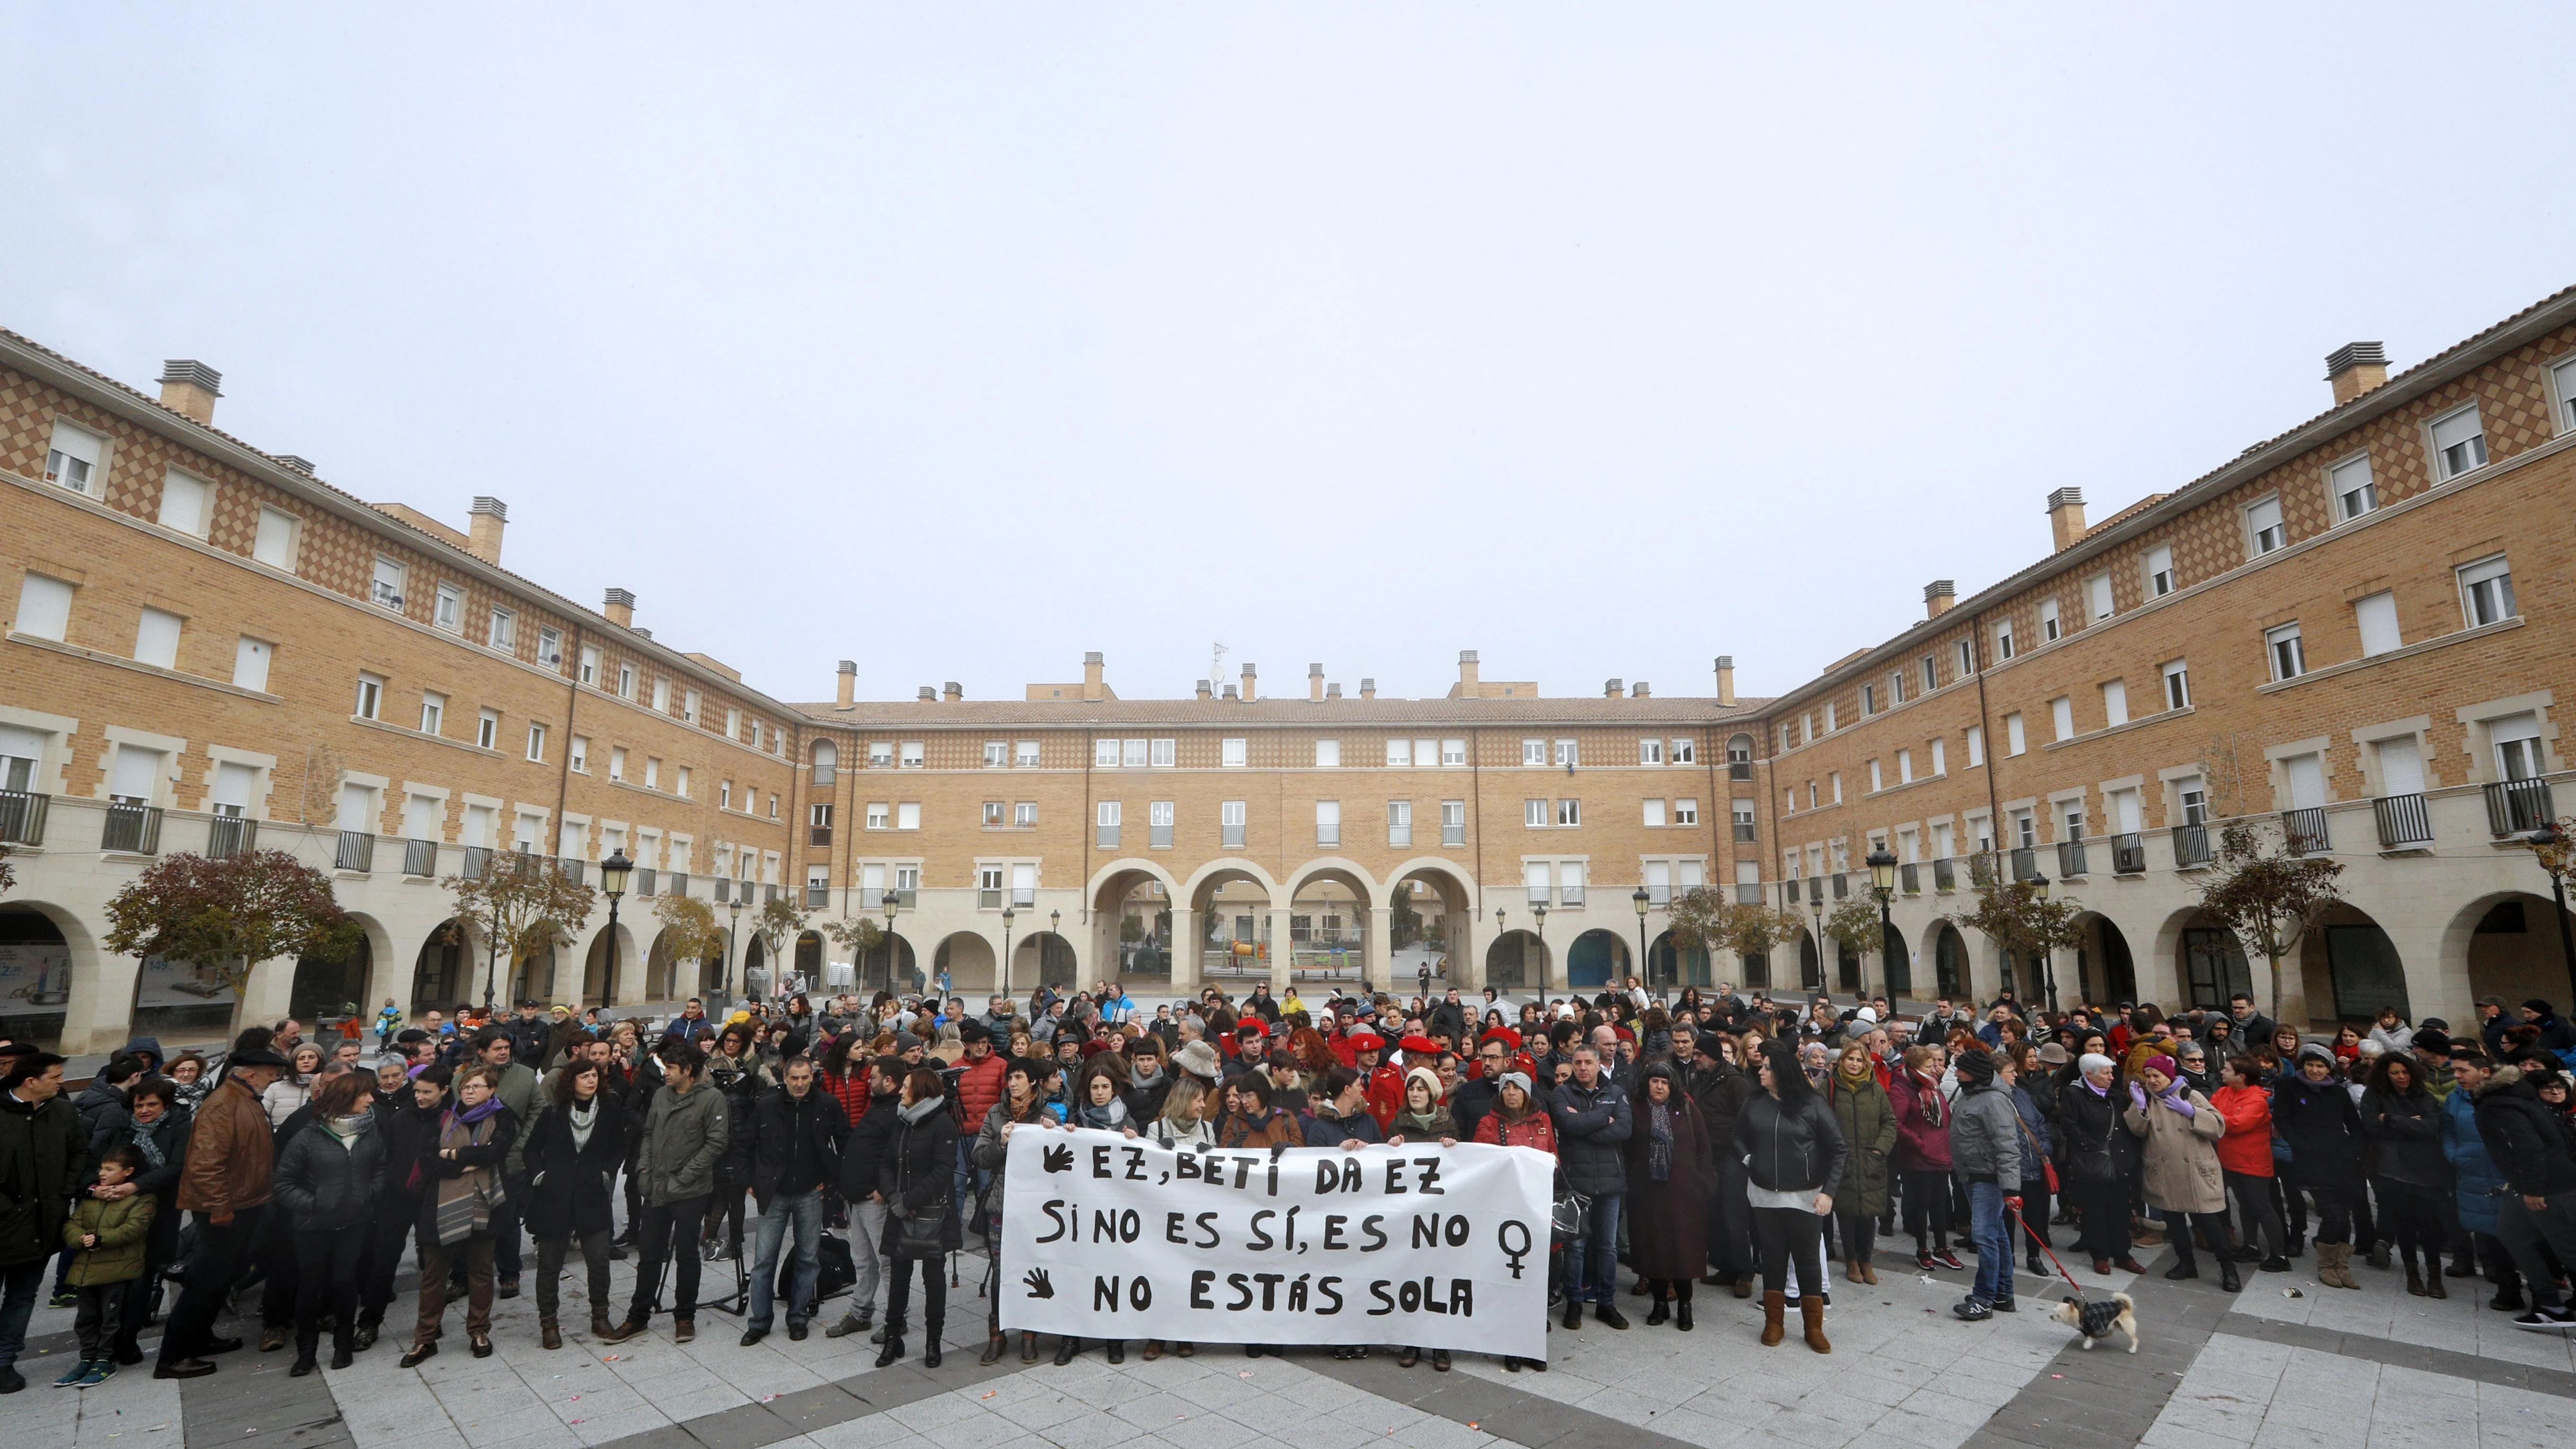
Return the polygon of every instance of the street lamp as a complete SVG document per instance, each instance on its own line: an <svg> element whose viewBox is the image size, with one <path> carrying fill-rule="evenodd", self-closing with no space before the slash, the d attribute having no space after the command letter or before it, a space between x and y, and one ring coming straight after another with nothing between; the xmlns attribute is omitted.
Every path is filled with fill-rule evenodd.
<svg viewBox="0 0 2576 1449"><path fill-rule="evenodd" d="M1646 922L1651 903L1651 894L1644 885L1640 884L1631 897L1637 918L1639 935L1638 975L1651 977L1652 969L1648 959L1646 932Z"/></svg>
<svg viewBox="0 0 2576 1449"><path fill-rule="evenodd" d="M614 990L618 959L617 935L619 903L627 888L633 865L619 847L601 863L601 887L609 899L608 948L607 976L603 986L601 1007L614 1006Z"/></svg>
<svg viewBox="0 0 2576 1449"><path fill-rule="evenodd" d="M1050 928L1050 939L1042 947L1040 960L1041 968L1041 981L1044 985L1045 969L1048 957L1053 949L1061 943L1060 928L1061 911L1057 909L1051 909L1049 914Z"/></svg>
<svg viewBox="0 0 2576 1449"><path fill-rule="evenodd" d="M894 930L900 899L896 891L888 889L881 898L881 905L886 918L884 948L887 955L888 966L886 990L894 990L894 974L896 955L894 948Z"/></svg>
<svg viewBox="0 0 2576 1449"><path fill-rule="evenodd" d="M1004 948L997 976L999 992L1007 1000L1010 996L1009 972L1011 963L1010 953L1012 928L1015 918L1015 909L1007 903L1000 914L1005 928Z"/></svg>
<svg viewBox="0 0 2576 1449"><path fill-rule="evenodd" d="M1865 860L1871 876L1871 888L1880 906L1882 929L1880 945L1883 984L1891 974L1888 963L1888 939L1891 928L1890 905L1897 878L1898 860L1882 843L1874 847ZM1867 995L1864 979L1862 994L1865 999Z"/></svg>
<svg viewBox="0 0 2576 1449"><path fill-rule="evenodd" d="M731 1000L730 977L732 961L738 945L739 920L744 903L738 896L729 902L729 918L727 956L724 968L720 975L720 992L728 1006Z"/></svg>
<svg viewBox="0 0 2576 1449"><path fill-rule="evenodd" d="M2567 911L2567 903L2564 882L2557 870L2549 869L2546 858L2535 855L2550 876L2563 958L2572 985L2576 985L2576 932L2571 932ZM2531 832L2527 839L2537 849L2564 846L2566 842L2558 824L2553 822Z"/></svg>
<svg viewBox="0 0 2576 1449"><path fill-rule="evenodd" d="M1542 1000L1551 985L1546 979L1548 955L1544 940L1544 924L1548 910L1546 903L1542 900L1533 903L1531 907L1535 923L1536 937L1541 947L1542 963L1542 980L1537 990Z"/></svg>
<svg viewBox="0 0 2576 1449"><path fill-rule="evenodd" d="M2050 1014L2054 1016L2058 1011L2057 995L2053 974L2053 951L2044 943L2040 949L2040 961L2043 979L2043 986ZM2035 874L2030 883L2035 899L2043 903L2048 901L2051 883L2044 874Z"/></svg>

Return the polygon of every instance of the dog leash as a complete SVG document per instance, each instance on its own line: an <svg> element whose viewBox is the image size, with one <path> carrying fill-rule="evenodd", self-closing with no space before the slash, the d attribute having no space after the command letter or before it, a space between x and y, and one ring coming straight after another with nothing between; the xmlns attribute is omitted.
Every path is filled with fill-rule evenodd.
<svg viewBox="0 0 2576 1449"><path fill-rule="evenodd" d="M2021 1225L2032 1241L2048 1258L2079 1296L2083 1295L2085 1290L2054 1252L2045 1239L2032 1227L2019 1209L2011 1209L2011 1216Z"/></svg>

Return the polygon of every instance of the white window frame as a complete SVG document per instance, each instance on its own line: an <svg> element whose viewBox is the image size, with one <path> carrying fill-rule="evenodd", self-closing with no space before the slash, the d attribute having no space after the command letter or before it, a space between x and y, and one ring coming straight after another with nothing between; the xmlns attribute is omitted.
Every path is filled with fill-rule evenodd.
<svg viewBox="0 0 2576 1449"><path fill-rule="evenodd" d="M1581 827L1581 800L1577 797L1567 797L1556 800L1555 819L1558 827L1571 828Z"/></svg>
<svg viewBox="0 0 2576 1449"><path fill-rule="evenodd" d="M418 732L424 735L438 736L443 734L443 722L447 699L446 695L433 691L424 691L421 698L421 711Z"/></svg>
<svg viewBox="0 0 2576 1449"><path fill-rule="evenodd" d="M352 713L359 719L377 720L381 718L382 699L386 682L385 677L368 672L360 672L358 679Z"/></svg>
<svg viewBox="0 0 2576 1449"><path fill-rule="evenodd" d="M2364 658L2388 652L2403 646L2403 631L2393 590L2383 590L2354 601L2355 620Z"/></svg>
<svg viewBox="0 0 2576 1449"><path fill-rule="evenodd" d="M983 764L985 768L1006 768L1009 761L1009 741L989 740L983 743Z"/></svg>
<svg viewBox="0 0 2576 1449"><path fill-rule="evenodd" d="M2049 701L2054 741L2061 742L2073 738L2077 732L2072 711L2071 696L2062 695L2053 698Z"/></svg>
<svg viewBox="0 0 2576 1449"><path fill-rule="evenodd" d="M1248 739L1244 737L1226 737L1221 740L1221 768L1246 768L1248 764Z"/></svg>
<svg viewBox="0 0 2576 1449"><path fill-rule="evenodd" d="M2015 646L2013 627L2010 620L1997 624L1994 632L1996 651L1999 663L2013 658Z"/></svg>
<svg viewBox="0 0 2576 1449"><path fill-rule="evenodd" d="M1642 825L1647 828L1661 828L1665 825L1668 802L1662 797L1647 797L1642 800Z"/></svg>
<svg viewBox="0 0 2576 1449"><path fill-rule="evenodd" d="M2040 601L2038 612L2044 642L2054 642L2063 637L2064 632L2059 601L2053 598Z"/></svg>
<svg viewBox="0 0 2576 1449"><path fill-rule="evenodd" d="M1696 764L1696 742L1694 738L1686 737L1676 737L1671 740L1668 756L1670 762L1677 767Z"/></svg>
<svg viewBox="0 0 2576 1449"><path fill-rule="evenodd" d="M2109 573L2092 575L2085 583L2088 624L2102 622L2112 618L2116 611L2116 595Z"/></svg>
<svg viewBox="0 0 2576 1449"><path fill-rule="evenodd" d="M407 567L400 561L384 555L378 555L373 558L368 597L370 602L398 613L403 610L407 583Z"/></svg>
<svg viewBox="0 0 2576 1449"><path fill-rule="evenodd" d="M2242 507L2241 526L2248 559L2259 558L2278 551L2287 545L2286 518L2278 492L2249 501Z"/></svg>
<svg viewBox="0 0 2576 1449"><path fill-rule="evenodd" d="M1340 802L1336 800L1320 800L1315 803L1316 821L1316 843L1319 848L1338 848L1341 843L1341 819Z"/></svg>
<svg viewBox="0 0 2576 1449"><path fill-rule="evenodd" d="M2005 714L2007 747L2006 754L2007 758L2019 756L2027 752L2026 723L2022 712L2016 711Z"/></svg>
<svg viewBox="0 0 2576 1449"><path fill-rule="evenodd" d="M2191 707L2191 699L2187 660L2175 659L2160 665L2159 672L2164 684L2167 710L2179 710Z"/></svg>
<svg viewBox="0 0 2576 1449"><path fill-rule="evenodd" d="M526 758L532 762L544 763L547 726L542 723L532 722L528 729Z"/></svg>
<svg viewBox="0 0 2576 1449"><path fill-rule="evenodd" d="M1037 768L1042 758L1040 742L1033 740L1015 741L1013 759L1015 768Z"/></svg>
<svg viewBox="0 0 2576 1449"><path fill-rule="evenodd" d="M898 769L922 769L925 763L925 741L904 741L900 743L898 757Z"/></svg>
<svg viewBox="0 0 2576 1449"><path fill-rule="evenodd" d="M1559 738L1554 741L1553 764L1558 767L1579 767L1579 740L1572 738Z"/></svg>
<svg viewBox="0 0 2576 1449"><path fill-rule="evenodd" d="M163 495L157 510L157 521L167 528L203 539L210 529L215 493L213 483L176 469L169 469L165 474ZM192 517L180 518L181 509L176 506L181 499L187 500Z"/></svg>
<svg viewBox="0 0 2576 1449"><path fill-rule="evenodd" d="M2100 683L2100 693L2104 712L2106 728L2127 723L2129 718L2124 679L2114 679Z"/></svg>
<svg viewBox="0 0 2576 1449"><path fill-rule="evenodd" d="M1239 850L1245 847L1247 827L1247 802L1243 800L1225 800L1220 802L1221 848Z"/></svg>
<svg viewBox="0 0 2576 1449"><path fill-rule="evenodd" d="M2271 679L2276 682L2295 679L2307 673L2301 629L2297 620L2264 631L2265 650Z"/></svg>
<svg viewBox="0 0 2576 1449"><path fill-rule="evenodd" d="M2374 472L2367 451L2329 465L2326 470L2326 481L2330 507L2338 522L2348 522L2376 511L2378 507Z"/></svg>
<svg viewBox="0 0 2576 1449"><path fill-rule="evenodd" d="M921 827L921 802L897 802L895 812L895 829L899 831L918 831Z"/></svg>
<svg viewBox="0 0 2576 1449"><path fill-rule="evenodd" d="M1172 737L1156 737L1149 742L1149 768L1171 768L1176 766L1177 754L1177 740Z"/></svg>
<svg viewBox="0 0 2576 1449"><path fill-rule="evenodd" d="M1664 762L1664 741L1659 737L1646 737L1640 739L1638 743L1639 754L1638 763L1640 767L1661 767Z"/></svg>
<svg viewBox="0 0 2576 1449"><path fill-rule="evenodd" d="M2509 555L2497 554L2455 568L2465 626L2474 628L2516 617L2518 610L2512 588Z"/></svg>
<svg viewBox="0 0 2576 1449"><path fill-rule="evenodd" d="M503 652L515 652L515 614L509 609L495 606L491 609L487 621L487 647Z"/></svg>
<svg viewBox="0 0 2576 1449"><path fill-rule="evenodd" d="M1698 802L1696 798L1678 798L1672 801L1672 823L1677 827L1697 826L1698 821Z"/></svg>
<svg viewBox="0 0 2576 1449"><path fill-rule="evenodd" d="M460 586L442 582L435 586L432 625L446 632L461 634L464 594Z"/></svg>
<svg viewBox="0 0 2576 1449"><path fill-rule="evenodd" d="M2438 481L2447 482L2483 467L2491 460L2478 403L2472 401L2426 421L2425 428L2428 452ZM2446 447L2439 440L2443 427L2465 416L2476 422L2477 431ZM2460 455L2456 461L2454 451Z"/></svg>
<svg viewBox="0 0 2576 1449"><path fill-rule="evenodd" d="M1531 798L1524 801L1524 824L1526 828L1547 828L1550 820L1550 802L1542 798Z"/></svg>
<svg viewBox="0 0 2576 1449"><path fill-rule="evenodd" d="M57 418L52 429L44 480L85 496L103 497L109 444L104 436Z"/></svg>
<svg viewBox="0 0 2576 1449"><path fill-rule="evenodd" d="M1338 769L1341 762L1341 741L1337 738L1317 738L1314 742L1313 767L1317 769Z"/></svg>
<svg viewBox="0 0 2576 1449"><path fill-rule="evenodd" d="M1522 742L1522 758L1521 762L1524 767L1544 767L1547 763L1547 740L1524 738Z"/></svg>
<svg viewBox="0 0 2576 1449"><path fill-rule="evenodd" d="M1119 763L1122 768L1147 768L1150 757L1150 741L1143 738L1130 738L1120 740L1121 749Z"/></svg>
<svg viewBox="0 0 2576 1449"><path fill-rule="evenodd" d="M2548 369L2553 399L2552 413L2553 431L2561 436L2576 431L2576 356L2555 361Z"/></svg>
<svg viewBox="0 0 2576 1449"><path fill-rule="evenodd" d="M275 646L270 642L247 635L237 637L236 656L232 681L237 686L266 694L270 670L273 663Z"/></svg>
<svg viewBox="0 0 2576 1449"><path fill-rule="evenodd" d="M1443 768L1456 767L1462 768L1467 765L1466 742L1465 738L1443 738L1441 742L1441 756L1440 763Z"/></svg>
<svg viewBox="0 0 2576 1449"><path fill-rule="evenodd" d="M478 711L476 742L478 748L497 751L498 732L502 717L500 711L484 707Z"/></svg>
<svg viewBox="0 0 2576 1449"><path fill-rule="evenodd" d="M2177 586L2172 547L2168 544L2155 546L2147 553L2144 564L2146 591L2149 598L2161 598L2174 592Z"/></svg>

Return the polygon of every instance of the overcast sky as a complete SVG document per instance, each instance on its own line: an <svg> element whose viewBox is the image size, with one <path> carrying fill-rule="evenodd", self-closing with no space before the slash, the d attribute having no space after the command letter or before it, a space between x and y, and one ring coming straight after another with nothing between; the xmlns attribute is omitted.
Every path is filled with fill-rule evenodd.
<svg viewBox="0 0 2576 1449"><path fill-rule="evenodd" d="M1746 693L1773 693L1917 618L1928 579L1975 592L2046 550L2045 492L2079 484L2096 516L2194 477L2327 404L2322 357L2343 341L2380 338L2403 367L2576 280L2568 6L1773 7L1299 4L863 6L7 7L0 34L19 76L0 168L14 216L0 235L0 323L150 391L163 357L199 357L225 374L219 424L368 500L402 500L461 527L475 493L510 503L506 564L585 604L623 585L661 641L717 655L784 698L829 698L834 659L856 657L867 698L956 678L975 699L1073 677L1092 648L1127 697L1186 694L1219 639L1274 692L1302 693L1307 662L1397 696L1442 694L1468 646L1489 675L1589 695L1610 675L1705 695L1712 655L1732 653Z"/></svg>

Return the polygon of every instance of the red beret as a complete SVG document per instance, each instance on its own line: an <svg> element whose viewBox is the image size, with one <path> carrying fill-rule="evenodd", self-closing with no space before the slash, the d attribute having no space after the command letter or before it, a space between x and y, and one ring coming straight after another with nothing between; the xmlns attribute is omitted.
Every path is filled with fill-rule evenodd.
<svg viewBox="0 0 2576 1449"><path fill-rule="evenodd" d="M1480 1036L1479 1042L1499 1040L1505 1043L1510 1049L1517 1050L1522 1046L1522 1038L1519 1033L1508 1027L1495 1027L1487 1030Z"/></svg>
<svg viewBox="0 0 2576 1449"><path fill-rule="evenodd" d="M1264 1036L1268 1033L1266 1026L1262 1020L1256 1017L1248 1017L1240 1020L1236 1029L1236 1036Z"/></svg>
<svg viewBox="0 0 2576 1449"><path fill-rule="evenodd" d="M1400 1039L1398 1044L1402 1051L1435 1054L1441 1050L1438 1044L1427 1037L1416 1035L1406 1035Z"/></svg>
<svg viewBox="0 0 2576 1449"><path fill-rule="evenodd" d="M1630 1028L1623 1026L1613 1027L1616 1039L1633 1042L1637 1039L1635 1033Z"/></svg>
<svg viewBox="0 0 2576 1449"><path fill-rule="evenodd" d="M1113 1050L1111 1044L1104 1039L1093 1039L1082 1044L1079 1050L1082 1058L1087 1060L1098 1054Z"/></svg>
<svg viewBox="0 0 2576 1449"><path fill-rule="evenodd" d="M1344 1039L1356 1051L1368 1052L1385 1050L1386 1042L1382 1037L1373 1032L1362 1030L1350 1034Z"/></svg>

